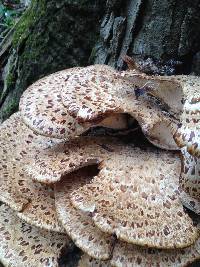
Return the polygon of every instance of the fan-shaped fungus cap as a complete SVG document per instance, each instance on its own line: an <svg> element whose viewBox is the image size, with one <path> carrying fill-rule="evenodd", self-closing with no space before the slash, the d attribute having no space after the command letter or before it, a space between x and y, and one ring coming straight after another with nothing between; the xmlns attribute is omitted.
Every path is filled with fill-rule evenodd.
<svg viewBox="0 0 200 267"><path fill-rule="evenodd" d="M188 266L188 264L192 263L200 259L200 238L194 243L194 244L187 248L181 249L163 250L143 248L135 245L130 244L123 242L118 242L115 246L112 257L110 261L102 261L93 259L86 254L83 255L79 262L78 267L122 267L139 267L144 266L159 267L179 267Z"/></svg>
<svg viewBox="0 0 200 267"><path fill-rule="evenodd" d="M126 80L130 81L133 85L149 94L154 96L158 98L161 102L166 104L168 106L169 110L173 112L176 116L181 115L186 105L185 105L188 99L192 99L191 104L195 104L192 109L197 108L199 100L200 82L200 77L196 76L188 75L189 76L184 75L168 76L150 76L143 73L139 73L134 70L126 71L121 72L121 76ZM195 115L195 113L192 114Z"/></svg>
<svg viewBox="0 0 200 267"><path fill-rule="evenodd" d="M178 149L173 139L173 135L174 131L170 131L177 126L175 121L165 113L161 111L157 105L151 101L148 101L144 99L137 99L132 83L127 81L118 73L114 71L108 73L106 68L102 66L102 70L100 71L93 70L83 69L69 78L62 90L61 94L63 103L66 107L71 115L78 120L79 123L83 125L87 122L94 122L102 120L114 113L127 113L129 114L138 121L143 131L150 141L159 146L169 149ZM161 135L160 132L163 126L167 129L170 134L165 135L166 138L159 139ZM170 127L172 123L173 127Z"/></svg>
<svg viewBox="0 0 200 267"><path fill-rule="evenodd" d="M200 176L199 172L200 168L200 159L194 157L187 152L187 147L183 147L181 150L182 154L182 170L179 182L180 182L180 187L182 190L180 195L182 203L185 206L196 213L200 215Z"/></svg>
<svg viewBox="0 0 200 267"><path fill-rule="evenodd" d="M87 214L77 210L73 207L70 201L70 193L86 183L89 180L96 174L96 170L91 166L80 170L74 173L69 174L62 179L59 183L55 184L55 200L57 213L59 218L67 233L77 246L83 251L88 254L92 257L105 260L110 258L112 250L113 244L113 238L109 235L102 232L95 226L90 216Z"/></svg>
<svg viewBox="0 0 200 267"><path fill-rule="evenodd" d="M121 72L121 76L126 80L132 83L133 87L134 85L139 90L144 91L148 94L154 96L160 100L161 102L166 104L170 111L176 114L176 116L180 115L183 109L184 97L184 82L186 78L187 80L187 76L152 76L137 72L135 70L131 70L129 71L125 71Z"/></svg>
<svg viewBox="0 0 200 267"><path fill-rule="evenodd" d="M70 242L66 235L54 232L49 232L27 224L20 220L13 211L4 205L0 205L0 241L0 260L5 266L14 267L18 266L23 267L42 267L47 266L58 267L58 260L60 256L62 248L66 247Z"/></svg>
<svg viewBox="0 0 200 267"><path fill-rule="evenodd" d="M84 131L83 130L83 127L77 124L77 123L68 113L66 109L62 104L61 100L60 91L64 86L67 79L74 73L78 72L80 69L75 68L73 69L65 70L52 74L41 79L36 82L27 89L22 96L20 103L20 109L22 116L23 121L33 130L38 133L42 135L54 137L59 138L67 138L73 137Z"/></svg>
<svg viewBox="0 0 200 267"><path fill-rule="evenodd" d="M20 113L16 113L0 126L0 200L8 205L14 210L18 211L17 215L29 223L37 226L43 228L55 231L63 232L64 230L58 222L55 208L54 197L54 193L51 188L32 181L24 171L24 166L28 160L28 158L32 156L32 152L37 150L46 148L56 143L56 140L51 140L48 138L36 135L22 123Z"/></svg>
<svg viewBox="0 0 200 267"><path fill-rule="evenodd" d="M99 163L103 158L107 157L112 151L117 149L117 143L120 141L116 138L100 137L81 137L76 139L69 142L64 142L57 145L51 148L43 150L32 154L32 161L26 166L26 170L29 176L34 180L45 183L54 183L60 180L62 176L66 174L74 171L82 167L91 165Z"/></svg>
<svg viewBox="0 0 200 267"><path fill-rule="evenodd" d="M90 212L93 219L97 227L103 231L112 234L116 234L117 238L130 243L144 246L160 248L180 248L190 246L197 238L197 230L189 216L185 213L182 205L179 199L178 182L181 169L180 161L177 155L173 153L167 153L163 151L143 151L137 148L130 146L121 146L121 152L114 153L100 165L101 171L90 183L73 192L71 196L71 200L73 205L81 210Z"/></svg>
<svg viewBox="0 0 200 267"><path fill-rule="evenodd" d="M192 263L196 260L200 259L200 237L194 244L187 248L181 249L163 250L143 248L138 246L133 245L122 242L118 242L115 247L113 252L113 256L111 260L111 266L116 267L133 267L131 266L138 267L144 266L159 267L179 267L188 266L188 264Z"/></svg>
<svg viewBox="0 0 200 267"><path fill-rule="evenodd" d="M86 130L91 126L90 124L80 125L77 122L73 117L69 115L68 111L63 105L61 101L61 97L60 92L64 86L69 77L74 74L80 72L81 68L72 68L74 69L69 69L58 72L45 77L39 80L29 87L24 93L20 101L20 109L22 116L24 122L34 131L42 135L68 140L82 133ZM114 117L104 123L103 124L109 127L118 128L125 128L127 127L125 118L119 114L118 118ZM91 69L101 69L101 66L98 65L85 68L87 71ZM107 70L111 70L111 68L107 66ZM115 124L117 120L118 125Z"/></svg>
<svg viewBox="0 0 200 267"><path fill-rule="evenodd" d="M182 200L184 205L195 212L200 214L200 93L199 76L190 80L190 84L188 86L188 91L183 108L183 112L180 119L181 123L180 127L178 129L174 135L174 138L178 146L182 148L183 162L183 166L180 180L181 188L184 190L181 194Z"/></svg>

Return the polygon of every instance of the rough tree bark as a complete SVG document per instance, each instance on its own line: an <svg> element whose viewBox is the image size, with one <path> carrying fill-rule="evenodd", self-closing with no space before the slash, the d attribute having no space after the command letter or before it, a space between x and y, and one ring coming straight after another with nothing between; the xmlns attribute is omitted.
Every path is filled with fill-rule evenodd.
<svg viewBox="0 0 200 267"><path fill-rule="evenodd" d="M115 66L122 69L123 65L121 56L125 54L135 56L135 60L146 60L148 65L152 64L158 67L157 72L170 74L180 72L185 73L189 73L193 70L200 72L199 66L197 66L199 56L200 44L200 15L200 0L191 1L187 0L184 1L180 0L129 0L125 1L121 0L108 0L106 12L101 26L99 43L96 46L96 50L94 54L94 61ZM180 61L178 65L176 61Z"/></svg>
<svg viewBox="0 0 200 267"><path fill-rule="evenodd" d="M33 0L31 7L26 13L16 27L8 60L3 72L4 84L0 90L0 122L6 118L17 109L20 95L32 82L45 75L67 67L82 66L92 63L99 63L108 64L120 69L125 67L121 57L126 54L134 57L136 62L148 73L170 74L177 73L188 73L192 72L200 73L200 15L200 0L129 0L43 0Z"/></svg>

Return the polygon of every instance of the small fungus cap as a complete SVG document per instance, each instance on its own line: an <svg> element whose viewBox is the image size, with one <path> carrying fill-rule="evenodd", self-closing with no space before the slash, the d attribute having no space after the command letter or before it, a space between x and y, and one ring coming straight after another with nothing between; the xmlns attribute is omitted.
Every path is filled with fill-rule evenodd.
<svg viewBox="0 0 200 267"><path fill-rule="evenodd" d="M184 109L181 118L181 124L174 136L174 138L176 142L179 147L183 147L186 146L189 153L195 157L200 158L200 94L198 91L198 94L191 97L187 99L184 105Z"/></svg>
<svg viewBox="0 0 200 267"><path fill-rule="evenodd" d="M45 77L39 80L30 86L24 93L21 98L20 103L20 109L24 123L34 131L42 135L58 138L64 139L68 139L73 137L84 131L82 126L78 125L74 118L69 115L67 109L62 105L60 93L65 84L67 79L74 73L79 72L80 68L74 68L61 71L55 73Z"/></svg>
<svg viewBox="0 0 200 267"><path fill-rule="evenodd" d="M160 100L161 102L166 104L171 112L176 114L176 117L180 115L183 109L184 97L184 84L185 78L188 76L152 76L137 72L135 70L131 70L129 71L123 71L121 72L121 76L126 80L132 83L132 86L136 86L139 90L143 91L150 95L154 96Z"/></svg>
<svg viewBox="0 0 200 267"><path fill-rule="evenodd" d="M132 71L122 71L121 76L126 80L133 83L131 84L137 88L142 89L148 94L155 96L159 99L169 107L170 111L174 112L177 115L181 115L184 109L185 103L187 99L191 98L196 101L199 97L200 85L200 77L191 75L186 75L164 76L153 76L147 75L143 73L139 73L131 70Z"/></svg>

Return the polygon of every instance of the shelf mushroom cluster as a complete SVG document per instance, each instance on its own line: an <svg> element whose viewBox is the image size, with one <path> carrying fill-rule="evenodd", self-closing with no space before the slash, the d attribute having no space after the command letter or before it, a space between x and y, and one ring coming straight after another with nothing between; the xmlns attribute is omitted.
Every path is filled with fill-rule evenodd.
<svg viewBox="0 0 200 267"><path fill-rule="evenodd" d="M106 65L95 65L84 68L77 68L61 71L43 78L29 87L22 96L20 104L20 111L14 114L0 126L0 201L4 203L0 207L0 260L5 266L18 267L59 266L59 259L63 250L70 250L71 240L84 252L78 267L102 266L131 267L159 266L164 267L182 267L200 259L200 234L198 221L193 221L184 208L183 204L199 214L199 129L198 123L194 126L200 111L198 93L194 100L188 97L193 89L190 77L150 77L136 71L118 72ZM138 140L134 134L129 142L124 138L117 136L116 132L135 131L136 120L141 130ZM98 126L114 130L116 136L95 135L95 130ZM142 133L151 143L141 144ZM182 163L179 155L179 146L183 154ZM92 135L85 134L90 129L94 129ZM197 85L199 79L194 79ZM191 198L196 201L192 204Z"/></svg>

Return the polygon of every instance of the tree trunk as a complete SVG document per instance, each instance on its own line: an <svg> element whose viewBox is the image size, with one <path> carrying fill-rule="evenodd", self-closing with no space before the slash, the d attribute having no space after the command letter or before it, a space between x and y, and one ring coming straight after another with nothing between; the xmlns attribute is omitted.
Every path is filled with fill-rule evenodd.
<svg viewBox="0 0 200 267"><path fill-rule="evenodd" d="M134 57L137 62L150 71L162 74L189 73L193 70L200 74L200 69L198 65L200 45L200 0L191 1L173 0L129 0L125 1L121 0L116 1L108 0L106 13L101 25L100 36L100 40L96 46L96 50L94 54L94 62L111 65L121 69L123 66L122 56L127 54Z"/></svg>
<svg viewBox="0 0 200 267"><path fill-rule="evenodd" d="M119 69L126 67L121 57L127 54L133 57L138 66L147 73L160 74L189 73L194 72L200 74L200 15L200 0L129 0L37 0L33 0L31 7L22 18L16 27L9 58L3 72L4 85L0 92L0 122L17 110L19 98L24 90L32 83L43 76L61 69L77 66L83 66L93 63L109 64Z"/></svg>

